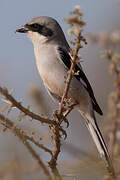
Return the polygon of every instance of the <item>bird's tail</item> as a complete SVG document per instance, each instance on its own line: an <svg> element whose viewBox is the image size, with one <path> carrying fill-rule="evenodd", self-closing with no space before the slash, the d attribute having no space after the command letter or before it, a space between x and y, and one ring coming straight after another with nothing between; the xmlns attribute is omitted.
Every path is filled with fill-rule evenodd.
<svg viewBox="0 0 120 180"><path fill-rule="evenodd" d="M114 177L115 177L115 174L111 159L106 145L104 141L103 137L100 131L96 122L95 117L94 119L94 123L92 123L91 124L91 120L88 120L86 124L87 124L87 127L90 133L97 148L99 153L100 153L101 158L103 158L105 160L107 168L110 174ZM93 122L93 119L92 121Z"/></svg>

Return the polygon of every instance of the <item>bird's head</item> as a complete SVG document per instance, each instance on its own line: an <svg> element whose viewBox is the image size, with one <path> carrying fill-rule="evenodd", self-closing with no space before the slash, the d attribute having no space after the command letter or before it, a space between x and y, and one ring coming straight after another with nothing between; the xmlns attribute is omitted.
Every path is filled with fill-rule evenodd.
<svg viewBox="0 0 120 180"><path fill-rule="evenodd" d="M22 33L26 33L31 40L32 40L33 44L38 42L39 43L41 44L46 42L54 40L53 41L53 42L56 41L61 41L61 37L63 39L65 39L64 35L60 26L55 19L54 19L50 17L45 16L42 16L34 18L29 21L23 26L17 29L16 32Z"/></svg>

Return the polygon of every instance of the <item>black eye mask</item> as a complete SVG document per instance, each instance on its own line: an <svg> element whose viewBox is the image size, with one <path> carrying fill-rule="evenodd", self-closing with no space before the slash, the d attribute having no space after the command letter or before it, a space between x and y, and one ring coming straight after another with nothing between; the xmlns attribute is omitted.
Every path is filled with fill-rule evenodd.
<svg viewBox="0 0 120 180"><path fill-rule="evenodd" d="M32 24L26 24L25 27L26 27L32 31L35 32L37 32L42 35L48 37L49 35L49 37L53 35L53 31L49 28L48 29L45 25L41 25L39 24L36 23Z"/></svg>

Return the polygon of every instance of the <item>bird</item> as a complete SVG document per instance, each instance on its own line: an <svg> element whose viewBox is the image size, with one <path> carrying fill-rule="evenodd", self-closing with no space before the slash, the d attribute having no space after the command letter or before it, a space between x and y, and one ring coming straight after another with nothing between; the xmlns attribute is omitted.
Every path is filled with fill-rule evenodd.
<svg viewBox="0 0 120 180"><path fill-rule="evenodd" d="M45 87L52 98L57 101L60 102L63 94L66 82L65 83L65 78L67 77L69 69L70 69L72 60L70 54L70 47L68 43L61 27L57 21L54 18L46 16L41 16L30 19L25 25L18 28L15 32L23 33L27 34L27 35L33 44L35 57L36 57L36 62L39 73L43 81ZM78 110L83 118L87 127L100 154L101 158L105 160L108 170L114 175L114 170L110 156L108 150L101 132L98 126L95 116L95 110L99 115L103 115L103 113L95 98L92 88L81 66L79 61L75 66L75 72L79 72L79 74L74 74L70 84L70 87L68 93L68 98L71 98L73 102L77 102L76 106Z"/></svg>

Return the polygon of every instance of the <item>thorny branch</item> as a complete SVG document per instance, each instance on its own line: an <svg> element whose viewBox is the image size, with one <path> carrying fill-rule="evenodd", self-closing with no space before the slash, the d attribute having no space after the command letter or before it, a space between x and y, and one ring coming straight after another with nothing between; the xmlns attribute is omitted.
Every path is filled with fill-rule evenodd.
<svg viewBox="0 0 120 180"><path fill-rule="evenodd" d="M33 119L34 119L41 122L42 123L49 124L47 125L52 124L57 125L56 122L53 121L47 118L44 118L32 112L28 109L22 106L21 102L17 102L14 97L10 94L9 93L7 89L5 88L0 87L0 92L4 97L5 95L5 97L9 102L10 100L11 106L11 107L15 107L19 109L21 111L26 115L32 118Z"/></svg>
<svg viewBox="0 0 120 180"><path fill-rule="evenodd" d="M44 151L50 153L48 154L52 155L52 151L46 147L42 144L38 143L40 142L34 141L36 140L32 137L30 137L23 132L22 132L25 139L29 140L30 141L40 148L44 150Z"/></svg>
<svg viewBox="0 0 120 180"><path fill-rule="evenodd" d="M60 103L59 110L59 116L64 110L64 105L67 98L68 93L70 86L71 81L74 74L74 69L76 64L81 57L79 59L78 51L79 53L80 48L82 48L81 42L83 41L86 44L87 43L85 39L86 38L83 38L82 34L81 34L83 30L83 25L84 27L85 23L82 19L83 14L82 13L80 10L79 6L78 6L74 8L73 12L73 16L68 17L66 20L69 25L73 28L72 33L73 34L74 32L75 37L75 41L72 41L71 39L71 44L72 42L75 46L75 47L72 51L71 53L70 51L71 55L71 59L72 61L70 70L68 71L68 75L65 86L64 92Z"/></svg>

